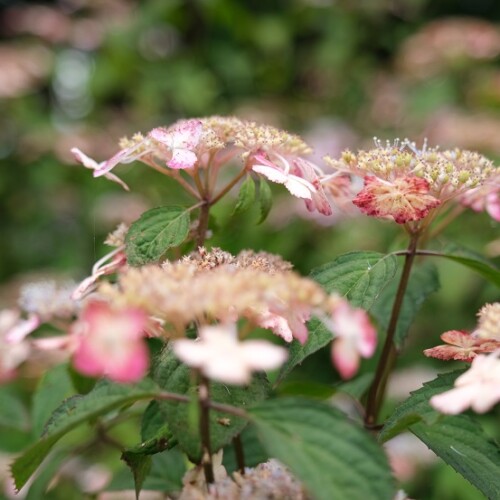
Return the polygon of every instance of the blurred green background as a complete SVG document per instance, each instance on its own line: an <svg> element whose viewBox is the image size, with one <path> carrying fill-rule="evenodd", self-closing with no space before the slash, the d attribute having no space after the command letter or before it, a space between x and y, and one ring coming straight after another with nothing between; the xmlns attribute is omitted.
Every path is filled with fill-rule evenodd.
<svg viewBox="0 0 500 500"><path fill-rule="evenodd" d="M138 2L119 0L67 0L39 3L0 0L0 306L14 303L19 284L41 275L81 279L104 252L103 237L121 220L133 221L147 208L181 200L174 187L140 164L119 166L117 170L133 190L130 194L75 164L68 150L75 146L102 162L116 151L119 138L185 117L227 113L266 122L300 133L315 147L316 158L370 145L374 135L381 138L408 137L420 141L427 137L431 145L475 149L497 160L500 156L500 3L494 0L457 1L407 0L265 0L155 0ZM396 225L340 213L330 219L310 217L278 187L275 206L267 224L256 226L253 212L232 221L223 220L223 232L212 242L234 252L247 247L280 253L304 274L342 253L360 249L384 251L406 245ZM407 347L401 366L423 365L433 368L444 366L422 358L421 349L435 345L442 330L473 327L476 311L484 302L498 300L498 291L470 271L439 261L442 290L425 305ZM444 235L499 261L500 250L498 226L486 215L467 212ZM418 498L460 499L478 498L454 473L442 468L433 472L440 487L432 490L428 481L415 481L407 490ZM303 368L303 375L329 383L336 380L324 357Z"/></svg>

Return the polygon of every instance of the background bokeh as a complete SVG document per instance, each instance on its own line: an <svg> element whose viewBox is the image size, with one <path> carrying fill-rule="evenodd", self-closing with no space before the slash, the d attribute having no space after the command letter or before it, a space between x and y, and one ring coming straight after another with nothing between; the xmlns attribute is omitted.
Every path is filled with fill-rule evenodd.
<svg viewBox="0 0 500 500"><path fill-rule="evenodd" d="M172 185L140 164L119 166L120 174L133 190L129 193L75 164L68 150L75 145L100 161L115 153L119 138L185 117L227 113L266 122L300 133L315 147L316 158L370 145L373 135L381 138L408 137L435 145L475 149L497 160L500 156L500 3L494 0L372 0L368 1L286 0L158 0L142 1L108 0L64 0L40 3L0 0L0 223L0 305L13 305L20 284L38 277L81 278L104 252L103 237L121 220L133 221L146 208L183 200ZM385 251L405 244L396 225L340 213L329 219L310 217L278 187L274 210L265 225L255 226L256 216L251 212L233 221L223 217L224 207L217 209L223 231L212 242L234 252L247 247L280 253L304 273L344 252L361 249ZM421 374L411 378L411 370L434 370L444 365L423 359L421 349L435 345L442 330L473 327L477 310L484 302L498 299L498 291L475 275L452 264L439 262L442 290L426 304L408 342L401 364L412 389L419 386ZM500 250L498 225L483 214L465 213L444 235L499 261ZM431 481L421 473L410 481L407 490L418 498L461 499L481 498L448 468L435 465ZM326 355L305 364L298 376L326 383L336 382ZM493 420L485 422L495 431Z"/></svg>

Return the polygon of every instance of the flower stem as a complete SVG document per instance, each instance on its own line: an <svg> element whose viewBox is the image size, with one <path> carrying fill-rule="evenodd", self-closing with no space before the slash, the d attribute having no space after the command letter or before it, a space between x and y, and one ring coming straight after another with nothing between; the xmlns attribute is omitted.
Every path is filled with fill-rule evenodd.
<svg viewBox="0 0 500 500"><path fill-rule="evenodd" d="M401 310L405 293L408 285L412 266L416 255L419 233L414 233L410 235L410 242L406 252L404 265L393 305L391 316L384 345L377 367L374 379L370 388L366 407L365 424L366 428L372 428L376 427L376 421L385 395L385 391L388 379L396 361L397 351L394 341L397 324Z"/></svg>
<svg viewBox="0 0 500 500"><path fill-rule="evenodd" d="M212 200L212 204L215 204L217 202L234 187L241 178L247 173L247 169L245 167L238 175L223 188L222 189Z"/></svg>
<svg viewBox="0 0 500 500"><path fill-rule="evenodd" d="M235 453L237 465L238 465L238 471L241 475L245 475L245 461L244 450L241 439L241 435L239 434L233 438L233 445Z"/></svg>
<svg viewBox="0 0 500 500"><path fill-rule="evenodd" d="M209 414L210 410L209 399L209 380L202 375L200 375L199 382L199 402L200 418L199 422L200 426L200 431L202 450L202 464L204 471L206 483L210 484L214 482L214 477L210 438L210 429Z"/></svg>
<svg viewBox="0 0 500 500"><path fill-rule="evenodd" d="M211 204L209 201L205 201L200 207L200 212L198 220L197 234L196 241L196 248L203 246L206 238L206 234L208 229L209 217L210 208Z"/></svg>

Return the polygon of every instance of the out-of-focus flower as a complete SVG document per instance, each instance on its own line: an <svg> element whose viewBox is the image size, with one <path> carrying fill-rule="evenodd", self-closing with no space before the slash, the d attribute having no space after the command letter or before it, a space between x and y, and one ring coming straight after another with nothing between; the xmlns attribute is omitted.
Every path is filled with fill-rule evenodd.
<svg viewBox="0 0 500 500"><path fill-rule="evenodd" d="M442 333L441 338L448 345L442 345L424 350L424 354L429 357L446 360L457 360L470 362L479 354L490 353L500 348L500 341L479 338L464 331L453 330Z"/></svg>
<svg viewBox="0 0 500 500"><path fill-rule="evenodd" d="M397 479L402 482L407 482L413 479L423 468L428 467L437 461L437 456L417 438L413 435L409 433L403 433L390 440L384 444L384 448L388 456L391 467L394 474ZM406 495L400 498L407 499Z"/></svg>
<svg viewBox="0 0 500 500"><path fill-rule="evenodd" d="M122 245L107 254L94 264L91 275L83 280L74 290L71 296L73 300L80 300L94 289L99 278L102 276L113 274L126 265L126 256L124 251L125 247Z"/></svg>
<svg viewBox="0 0 500 500"><path fill-rule="evenodd" d="M494 340L500 342L500 302L496 302L491 304L487 304L482 307L478 314L479 319L477 327L474 333L479 339Z"/></svg>
<svg viewBox="0 0 500 500"><path fill-rule="evenodd" d="M47 280L38 282L28 283L21 288L19 300L19 306L29 314L37 315L43 323L55 318L64 319L70 319L77 313L79 306L72 297L76 285L73 281L60 283L53 280Z"/></svg>
<svg viewBox="0 0 500 500"><path fill-rule="evenodd" d="M25 337L39 326L39 320L35 315L27 319L22 319L20 315L20 311L15 309L7 309L0 311L0 383L8 381L15 377L17 367L28 358L30 351L30 347Z"/></svg>
<svg viewBox="0 0 500 500"><path fill-rule="evenodd" d="M119 273L117 284L103 282L98 289L98 295L119 307L140 307L150 316L163 321L164 334L176 338L184 335L185 329L190 323L207 324L207 319L224 324L244 319L252 326L268 328L289 342L294 338L304 344L308 336L306 321L315 314L338 337L336 350L343 375L351 377L357 368L359 356L367 357L372 355L376 340L366 312L352 308L336 295L329 296L320 285L291 271L290 265L274 255L244 251L235 257L216 248L209 252L202 248L179 262L166 262L161 266L151 265L138 268L125 268Z"/></svg>
<svg viewBox="0 0 500 500"><path fill-rule="evenodd" d="M422 224L417 222L426 218L438 207L450 200L488 183L498 175L498 171L490 161L478 153L458 150L448 151L440 151L436 148L428 148L426 143L420 151L414 144L407 140L383 144L376 139L376 148L368 151L361 150L356 155L349 151L344 152L340 160L336 160L326 157L325 161L338 171L365 178L365 187L354 200L357 206L370 215L389 217L400 223L413 223L412 230L418 229Z"/></svg>
<svg viewBox="0 0 500 500"><path fill-rule="evenodd" d="M425 78L451 68L462 65L468 62L478 60L490 60L500 55L500 34L497 27L488 21L475 18L449 18L426 24L423 29L410 37L403 43L397 58L397 65L406 75L419 78Z"/></svg>
<svg viewBox="0 0 500 500"><path fill-rule="evenodd" d="M491 409L500 399L500 350L488 355L479 355L474 358L470 368L463 374L456 379L454 388L444 393L433 396L430 400L430 404L442 413L451 414L458 414L470 407L477 413L484 413Z"/></svg>
<svg viewBox="0 0 500 500"><path fill-rule="evenodd" d="M332 344L332 360L334 365L344 379L352 378L358 370L360 357L369 358L374 354L376 348L377 340L376 330L370 322L367 312L361 309L352 308L346 300L342 299L338 299L334 306L333 311L332 318L330 326L336 337Z"/></svg>
<svg viewBox="0 0 500 500"><path fill-rule="evenodd" d="M39 83L47 77L50 71L52 63L52 54L45 48L39 45L29 47L2 45L0 48L0 98L13 98L28 93L37 87Z"/></svg>
<svg viewBox="0 0 500 500"><path fill-rule="evenodd" d="M104 166L104 162L99 164L90 158L77 148L72 148L70 152L74 155L75 159L85 167L90 169L94 171L97 171ZM121 185L125 190L129 191L129 186L120 179L112 173L108 172L104 174L105 179L106 178Z"/></svg>
<svg viewBox="0 0 500 500"><path fill-rule="evenodd" d="M287 353L285 349L265 341L254 340L239 342L237 336L236 324L227 324L229 325L204 326L199 329L199 340L180 339L173 342L173 349L176 356L188 365L199 369L208 378L222 382L233 384L246 384L250 382L252 372L278 368L287 359Z"/></svg>
<svg viewBox="0 0 500 500"><path fill-rule="evenodd" d="M148 367L148 351L143 339L148 316L141 310L136 308L114 308L105 302L95 301L89 301L78 320L73 326L72 335L76 336L78 342L73 358L75 369L86 375L96 377L105 376L115 381L124 383L137 381L145 375Z"/></svg>
<svg viewBox="0 0 500 500"><path fill-rule="evenodd" d="M497 176L489 182L477 188L467 192L459 198L460 203L471 208L473 210L477 212L486 211L495 221L500 221L500 175Z"/></svg>

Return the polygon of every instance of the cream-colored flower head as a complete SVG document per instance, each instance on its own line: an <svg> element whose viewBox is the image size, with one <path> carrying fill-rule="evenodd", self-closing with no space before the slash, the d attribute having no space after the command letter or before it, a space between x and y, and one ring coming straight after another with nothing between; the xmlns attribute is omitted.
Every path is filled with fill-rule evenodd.
<svg viewBox="0 0 500 500"><path fill-rule="evenodd" d="M303 324L313 309L322 308L326 311L330 304L328 296L317 283L290 270L290 264L273 255L246 251L235 257L217 248L211 252L202 250L199 257L191 256L177 262L167 262L160 266L155 265L125 269L120 273L117 284L103 283L99 289L101 295L119 306L139 306L153 316L164 320L173 335L182 335L186 326L193 322L208 324L214 321L229 322L243 317L259 325L263 315L275 315L286 319L290 324L299 323L305 328Z"/></svg>
<svg viewBox="0 0 500 500"><path fill-rule="evenodd" d="M326 156L325 161L331 166L339 170L363 177L368 176L373 176L384 181L393 182L398 179L414 176L426 180L429 187L429 194L442 202L482 185L499 172L491 161L479 153L458 149L441 151L437 148L429 148L425 143L423 148L419 150L415 144L406 139L402 141L396 141L384 144L376 139L376 147L370 150L361 150L356 154L349 151L343 152L340 161Z"/></svg>
<svg viewBox="0 0 500 500"><path fill-rule="evenodd" d="M487 304L482 307L478 314L479 319L478 323L478 327L474 333L479 337L485 339L492 339L500 341L500 302L496 302L491 304Z"/></svg>

